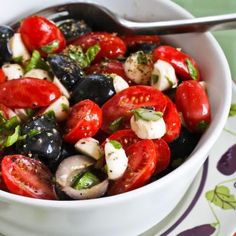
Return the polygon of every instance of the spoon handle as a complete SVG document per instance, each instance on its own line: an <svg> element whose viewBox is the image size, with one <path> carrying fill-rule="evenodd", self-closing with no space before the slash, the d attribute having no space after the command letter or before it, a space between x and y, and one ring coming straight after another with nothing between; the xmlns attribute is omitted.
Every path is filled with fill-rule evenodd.
<svg viewBox="0 0 236 236"><path fill-rule="evenodd" d="M197 32L202 32L220 30L232 29L236 29L236 13L232 13L234 14L229 14L212 16L196 18L191 19L175 20L168 21L150 22L136 22L120 19L120 23L125 26L130 30L136 33L142 34L143 33L149 34L154 33L161 35L168 34L186 33Z"/></svg>

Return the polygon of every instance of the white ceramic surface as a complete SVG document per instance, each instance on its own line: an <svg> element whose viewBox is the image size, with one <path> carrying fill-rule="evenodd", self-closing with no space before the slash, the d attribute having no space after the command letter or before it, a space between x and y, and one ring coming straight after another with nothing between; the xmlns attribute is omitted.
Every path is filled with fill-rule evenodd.
<svg viewBox="0 0 236 236"><path fill-rule="evenodd" d="M181 47L196 58L202 71L202 75L208 84L208 91L211 103L213 116L213 120L209 128L200 141L197 147L189 159L180 167L163 178L155 182L144 187L128 193L112 197L92 200L67 202L56 202L25 198L0 191L0 231L8 236L17 234L26 236L43 235L57 236L66 235L111 235L116 236L129 235L136 235L146 230L164 218L173 209L183 196L206 158L207 154L219 135L223 127L227 117L231 96L231 80L228 66L222 50L212 36L208 34L188 34L164 37L176 46ZM105 5L115 12L137 20L166 19L176 19L190 16L187 12L169 1L165 0L121 0L117 1L107 0L97 0L95 1ZM8 0L0 7L0 22L6 22L18 17L27 12L31 12L52 4L66 2L61 0L40 1Z"/></svg>

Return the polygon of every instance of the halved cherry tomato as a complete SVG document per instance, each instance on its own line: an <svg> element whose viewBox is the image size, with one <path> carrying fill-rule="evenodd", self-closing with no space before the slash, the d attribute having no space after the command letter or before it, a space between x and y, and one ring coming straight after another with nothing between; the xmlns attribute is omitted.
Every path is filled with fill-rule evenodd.
<svg viewBox="0 0 236 236"><path fill-rule="evenodd" d="M125 35L121 37L125 43L127 47L132 47L138 45L136 44L150 43L154 43L159 44L160 42L160 37L156 35Z"/></svg>
<svg viewBox="0 0 236 236"><path fill-rule="evenodd" d="M132 115L133 114L129 111L140 107L151 107L157 111L164 112L166 108L167 102L166 96L161 92L154 88L147 86L137 85L139 86L132 86L118 93L110 99L102 106L103 116L103 120L102 129L106 132L110 133L109 127L111 123L119 118L123 117L123 123L119 129L125 128L129 128L130 126L129 122Z"/></svg>
<svg viewBox="0 0 236 236"><path fill-rule="evenodd" d="M108 190L108 195L114 195L126 192L137 188L142 186L148 182L152 176L156 169L157 163L157 157L153 140L142 140L132 145L127 149L126 153L128 157L128 166L123 176L112 184Z"/></svg>
<svg viewBox="0 0 236 236"><path fill-rule="evenodd" d="M0 69L0 84L6 81L7 78L6 77L2 69Z"/></svg>
<svg viewBox="0 0 236 236"><path fill-rule="evenodd" d="M163 116L166 126L166 133L163 137L163 138L166 142L170 142L177 138L179 136L181 128L181 121L180 116L174 103L167 97L167 106Z"/></svg>
<svg viewBox="0 0 236 236"><path fill-rule="evenodd" d="M54 191L52 180L52 175L46 166L39 161L22 155L10 155L4 157L2 161L2 176L6 185L10 192L15 194L33 198L44 199L55 200L56 198Z"/></svg>
<svg viewBox="0 0 236 236"><path fill-rule="evenodd" d="M122 39L117 36L114 34L109 33L105 32L90 32L79 37L73 44L78 45L79 45L85 50L89 49L88 48L97 44L99 44L101 49L97 55L95 61L98 61L102 59L102 58L115 59L118 57L121 57L125 55L126 50L126 46Z"/></svg>
<svg viewBox="0 0 236 236"><path fill-rule="evenodd" d="M21 33L22 39L27 48L27 49L31 51L36 50L40 51L43 55L51 53L58 53L64 49L66 45L66 41L63 35L58 27L52 22L45 18L41 16L30 16L26 18L25 18L21 24L19 29L19 33Z"/></svg>
<svg viewBox="0 0 236 236"><path fill-rule="evenodd" d="M203 87L196 81L188 80L190 81L185 81L181 83L178 87L176 91L175 99L176 105L178 110L182 113L185 124L188 129L193 132L203 132L207 127L210 122L211 118L210 104L209 103L208 97Z"/></svg>
<svg viewBox="0 0 236 236"><path fill-rule="evenodd" d="M0 84L0 103L4 104L10 108L33 108L44 107L49 105L55 100L60 97L61 93L56 85L49 81L34 78L27 77L19 79L7 81L4 83Z"/></svg>
<svg viewBox="0 0 236 236"><path fill-rule="evenodd" d="M193 58L186 54L180 51L173 47L169 46L161 46L153 50L153 58L155 62L159 59L166 61L171 64L174 68L177 75L180 79L185 80L194 80L199 81L200 79L200 73L196 62Z"/></svg>
<svg viewBox="0 0 236 236"><path fill-rule="evenodd" d="M155 174L157 174L165 170L168 166L170 162L170 160L171 154L170 149L167 143L162 139L157 139L153 140L155 147L157 158L157 164L155 172Z"/></svg>
<svg viewBox="0 0 236 236"><path fill-rule="evenodd" d="M87 137L91 137L95 135L97 133L101 126L102 122L102 112L98 105L92 101L87 99L82 101L78 103L73 106L66 123L66 133L64 137L64 141L71 143L76 143L79 139Z"/></svg>
<svg viewBox="0 0 236 236"><path fill-rule="evenodd" d="M113 60L110 61L103 61L99 63L94 64L88 68L87 67L86 73L89 74L97 74L101 73L108 74L112 74L112 73L116 74L120 76L125 80L131 85L134 83L128 78L127 77L124 70L123 63L119 61Z"/></svg>

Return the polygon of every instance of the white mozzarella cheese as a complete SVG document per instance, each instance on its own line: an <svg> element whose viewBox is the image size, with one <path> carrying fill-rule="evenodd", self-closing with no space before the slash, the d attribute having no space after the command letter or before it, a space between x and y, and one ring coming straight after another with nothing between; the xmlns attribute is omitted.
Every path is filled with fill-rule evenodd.
<svg viewBox="0 0 236 236"><path fill-rule="evenodd" d="M128 159L124 150L122 147L117 148L116 145L113 144L114 140L112 140L105 143L105 157L107 168L108 179L114 180L120 178L124 173L128 165Z"/></svg>
<svg viewBox="0 0 236 236"><path fill-rule="evenodd" d="M176 76L175 71L173 67L170 63L167 62L162 60L158 60L154 65L154 68L152 72L151 79L151 86L161 91L164 91L173 88L177 87L178 81Z"/></svg>
<svg viewBox="0 0 236 236"><path fill-rule="evenodd" d="M67 118L69 111L69 103L68 99L64 96L61 96L55 101L47 107L47 109L43 112L44 114L50 111L54 111L56 119L56 120L60 122L61 121L65 120Z"/></svg>
<svg viewBox="0 0 236 236"><path fill-rule="evenodd" d="M27 120L29 116L28 115L25 109L14 109L15 114L21 119L19 120L26 121Z"/></svg>
<svg viewBox="0 0 236 236"><path fill-rule="evenodd" d="M2 67L2 69L4 73L7 78L7 80L19 79L19 78L23 77L23 72L24 74L22 67L18 64L4 64Z"/></svg>
<svg viewBox="0 0 236 236"><path fill-rule="evenodd" d="M113 79L113 85L116 93L117 93L129 87L128 83L120 76L116 74L110 74L110 75Z"/></svg>
<svg viewBox="0 0 236 236"><path fill-rule="evenodd" d="M33 69L31 70L24 75L24 77L30 77L40 79L50 80L50 77L47 71L40 69Z"/></svg>
<svg viewBox="0 0 236 236"><path fill-rule="evenodd" d="M153 63L150 55L143 53L145 52L139 51L138 52L131 54L126 60L124 64L124 69L127 77L131 80L137 84L148 84L149 80L150 82L151 75L153 68Z"/></svg>
<svg viewBox="0 0 236 236"><path fill-rule="evenodd" d="M93 138L89 137L87 138L83 138L78 141L75 145L75 149L83 154L84 154L93 158L96 160L98 160L102 157L103 153L99 145L99 141Z"/></svg>
<svg viewBox="0 0 236 236"><path fill-rule="evenodd" d="M31 56L30 55L22 40L21 35L20 33L15 33L11 39L9 41L9 46L12 52L13 58L22 58L22 62L24 62L30 59Z"/></svg>
<svg viewBox="0 0 236 236"><path fill-rule="evenodd" d="M137 119L133 116L132 115L130 122L131 128L139 138L144 139L158 139L162 137L166 132L166 126L164 121L163 118L161 118L155 121L148 121L141 119Z"/></svg>
<svg viewBox="0 0 236 236"><path fill-rule="evenodd" d="M70 94L66 88L64 86L59 80L56 76L54 76L53 81L53 82L59 89L64 96L69 99L70 98Z"/></svg>

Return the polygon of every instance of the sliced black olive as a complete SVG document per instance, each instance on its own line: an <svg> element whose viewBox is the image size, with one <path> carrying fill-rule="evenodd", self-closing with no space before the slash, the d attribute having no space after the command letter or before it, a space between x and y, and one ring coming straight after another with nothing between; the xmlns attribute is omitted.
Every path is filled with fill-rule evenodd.
<svg viewBox="0 0 236 236"><path fill-rule="evenodd" d="M72 104L74 104L80 101L85 99L89 99L95 102L99 105L103 104L116 93L113 84L113 80L111 77L100 74L92 74L84 77L78 84L74 90L71 96L71 100Z"/></svg>
<svg viewBox="0 0 236 236"><path fill-rule="evenodd" d="M138 44L138 43L133 46L128 48L127 55L132 54L130 53L134 53L138 51L143 51L145 53L150 53L158 46L160 45L156 43L140 43Z"/></svg>
<svg viewBox="0 0 236 236"><path fill-rule="evenodd" d="M95 162L91 159L85 156L81 155L75 155L67 158L62 161L58 168L56 172L56 180L58 192L62 192L67 196L73 199L86 199L97 198L102 196L106 193L108 186L108 181L107 177L102 172L98 173L99 172L92 168Z"/></svg>
<svg viewBox="0 0 236 236"><path fill-rule="evenodd" d="M92 29L84 22L86 21L80 20L78 21L71 19L65 21L60 24L59 23L59 27L66 39L70 41L77 38L78 37L84 34L92 31Z"/></svg>
<svg viewBox="0 0 236 236"><path fill-rule="evenodd" d="M58 55L53 55L48 57L48 61L54 74L65 87L70 93L74 88L75 88L76 84L80 81L83 76L83 72L76 61L65 55L61 54L56 54Z"/></svg>
<svg viewBox="0 0 236 236"><path fill-rule="evenodd" d="M10 27L6 26L0 26L0 67L3 63L8 62L12 59L12 54L10 49L8 45L9 40L14 34L14 32Z"/></svg>
<svg viewBox="0 0 236 236"><path fill-rule="evenodd" d="M34 118L23 125L21 131L21 136L25 135L26 137L25 139L17 144L17 149L19 153L30 155L35 158L39 158L43 162L50 168L53 167L60 157L62 144L62 138L57 125L55 118L47 115L42 116Z"/></svg>

